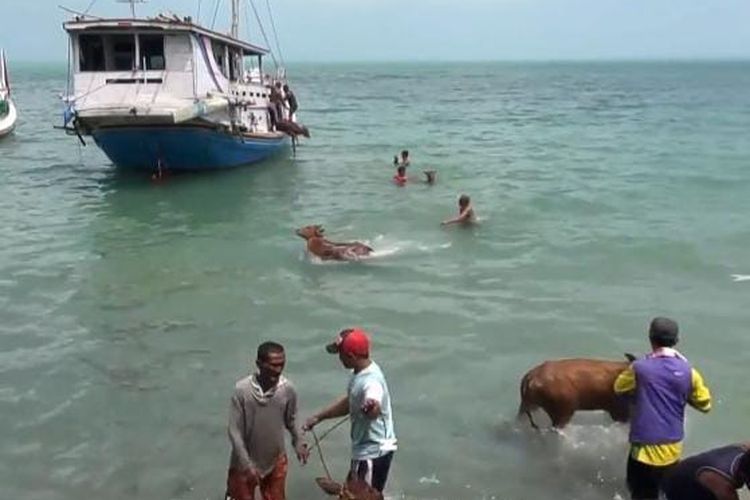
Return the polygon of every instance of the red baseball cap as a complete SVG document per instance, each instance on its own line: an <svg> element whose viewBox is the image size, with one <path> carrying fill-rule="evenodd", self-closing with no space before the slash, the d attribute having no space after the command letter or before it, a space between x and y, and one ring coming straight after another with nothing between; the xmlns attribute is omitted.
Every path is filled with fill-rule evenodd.
<svg viewBox="0 0 750 500"><path fill-rule="evenodd" d="M369 356L370 344L370 340L368 335L364 330L356 328L342 330L336 340L326 346L326 351L332 354L336 354L340 352L347 354L361 356Z"/></svg>

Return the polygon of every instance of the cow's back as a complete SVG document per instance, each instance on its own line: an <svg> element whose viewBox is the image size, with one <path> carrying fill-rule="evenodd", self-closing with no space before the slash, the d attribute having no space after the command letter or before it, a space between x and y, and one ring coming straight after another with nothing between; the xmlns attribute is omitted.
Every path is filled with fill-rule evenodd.
<svg viewBox="0 0 750 500"><path fill-rule="evenodd" d="M529 398L533 404L545 407L551 405L570 405L579 410L609 410L612 404L616 402L613 385L616 378L629 365L625 362L578 358L547 361L537 366L528 372L523 379L527 389L525 398Z"/></svg>

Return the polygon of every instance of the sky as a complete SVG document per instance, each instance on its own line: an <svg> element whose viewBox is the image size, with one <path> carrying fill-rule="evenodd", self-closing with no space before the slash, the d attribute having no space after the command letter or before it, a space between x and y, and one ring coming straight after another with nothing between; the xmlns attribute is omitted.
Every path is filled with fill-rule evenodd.
<svg viewBox="0 0 750 500"><path fill-rule="evenodd" d="M699 59L750 59L750 0L253 0L262 18L269 38L274 41L265 3L270 2L284 59L288 62L382 61L586 60ZM93 0L0 0L0 47L5 47L10 61L36 61L63 62L66 58L66 38L60 24L69 16L58 5L84 11ZM141 15L153 15L165 11L197 17L199 4L201 22L210 27L216 2L220 2L216 26L221 31L228 30L229 0L150 0L136 8ZM129 16L129 5L112 0L96 0L90 13L102 16ZM249 7L251 0L241 0L242 8L249 12L251 40L266 46Z"/></svg>

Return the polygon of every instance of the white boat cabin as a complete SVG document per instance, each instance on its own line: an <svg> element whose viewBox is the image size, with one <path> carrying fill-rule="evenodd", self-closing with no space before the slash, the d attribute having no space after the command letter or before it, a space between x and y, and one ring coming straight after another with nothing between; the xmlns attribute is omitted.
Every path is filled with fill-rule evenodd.
<svg viewBox="0 0 750 500"><path fill-rule="evenodd" d="M219 125L249 133L270 133L268 109L271 79L263 74L262 59L268 50L193 24L190 18L182 19L163 15L152 19L100 19L80 18L65 23L64 28L70 35L70 76L68 102L76 113L80 125L85 133L101 126L198 123Z"/></svg>

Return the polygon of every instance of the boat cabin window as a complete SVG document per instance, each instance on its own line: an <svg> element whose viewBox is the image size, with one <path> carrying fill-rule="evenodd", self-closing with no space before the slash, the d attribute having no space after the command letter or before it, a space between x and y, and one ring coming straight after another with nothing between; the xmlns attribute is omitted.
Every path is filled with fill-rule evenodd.
<svg viewBox="0 0 750 500"><path fill-rule="evenodd" d="M107 68L116 71L131 71L136 67L135 62L135 37L131 35L113 35L109 37L111 52L111 68Z"/></svg>
<svg viewBox="0 0 750 500"><path fill-rule="evenodd" d="M79 61L80 71L105 71L105 55L103 37L100 35L82 35L78 36L79 48Z"/></svg>
<svg viewBox="0 0 750 500"><path fill-rule="evenodd" d="M163 35L139 35L140 59L146 64L144 69L151 70L165 70L164 44L164 39Z"/></svg>
<svg viewBox="0 0 750 500"><path fill-rule="evenodd" d="M228 70L229 65L227 59L227 49L226 45L219 43L212 39L212 50L214 59L222 74L226 77L229 75Z"/></svg>

